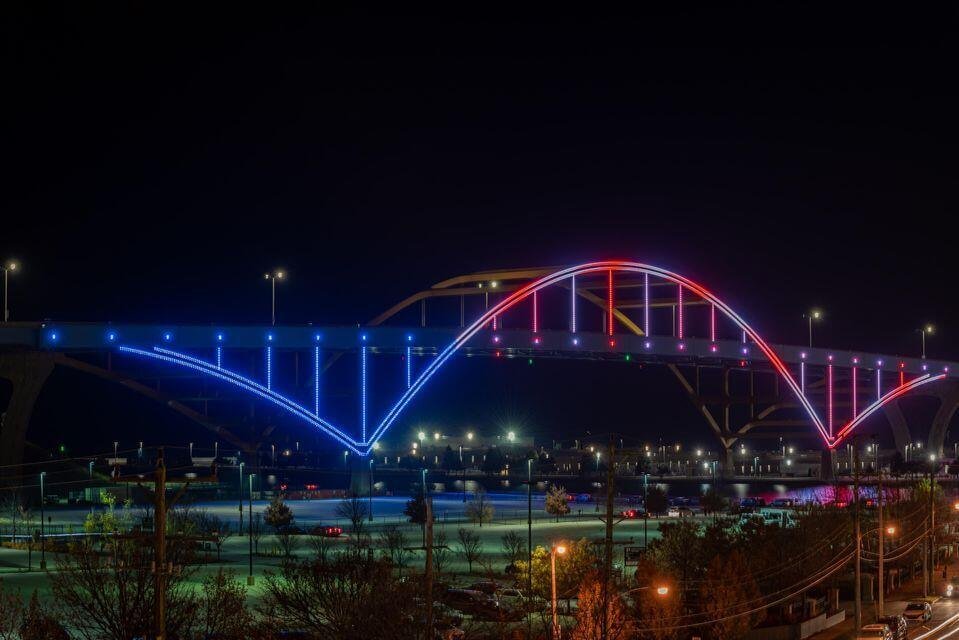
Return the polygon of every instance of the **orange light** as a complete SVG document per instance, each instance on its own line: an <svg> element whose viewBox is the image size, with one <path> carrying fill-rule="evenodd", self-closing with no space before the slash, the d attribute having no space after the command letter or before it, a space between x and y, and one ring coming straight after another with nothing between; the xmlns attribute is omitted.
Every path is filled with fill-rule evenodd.
<svg viewBox="0 0 959 640"><path fill-rule="evenodd" d="M562 555L566 553L567 549L564 545L559 545L553 548L556 554Z"/></svg>
<svg viewBox="0 0 959 640"><path fill-rule="evenodd" d="M953 506L954 510L955 510L959 511L959 502L955 502Z"/></svg>
<svg viewBox="0 0 959 640"><path fill-rule="evenodd" d="M669 592L669 588L666 586L660 586L656 589L656 593L661 596L666 596Z"/></svg>
<svg viewBox="0 0 959 640"><path fill-rule="evenodd" d="M886 533L891 536L895 534L896 530L895 526L888 526L886 529Z"/></svg>

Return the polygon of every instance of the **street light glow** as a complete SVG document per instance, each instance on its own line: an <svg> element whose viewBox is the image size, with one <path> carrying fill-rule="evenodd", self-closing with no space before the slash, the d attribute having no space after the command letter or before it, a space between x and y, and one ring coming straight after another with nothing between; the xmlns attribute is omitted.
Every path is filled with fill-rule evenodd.
<svg viewBox="0 0 959 640"><path fill-rule="evenodd" d="M513 431L509 431L507 435L507 439L511 442L515 440L515 432Z"/></svg>
<svg viewBox="0 0 959 640"><path fill-rule="evenodd" d="M896 530L895 526L889 525L886 529L886 533L891 536L895 534Z"/></svg>
<svg viewBox="0 0 959 640"><path fill-rule="evenodd" d="M425 440L426 436L426 433L423 431L419 431L418 434L418 438L421 442Z"/></svg>
<svg viewBox="0 0 959 640"><path fill-rule="evenodd" d="M564 545L558 545L554 547L554 552L557 554L562 555L566 553L567 549Z"/></svg>
<svg viewBox="0 0 959 640"><path fill-rule="evenodd" d="M669 592L669 588L666 586L660 586L656 589L656 593L661 596L666 596Z"/></svg>
<svg viewBox="0 0 959 640"><path fill-rule="evenodd" d="M466 434L467 440L472 440L474 436L473 432L469 432Z"/></svg>

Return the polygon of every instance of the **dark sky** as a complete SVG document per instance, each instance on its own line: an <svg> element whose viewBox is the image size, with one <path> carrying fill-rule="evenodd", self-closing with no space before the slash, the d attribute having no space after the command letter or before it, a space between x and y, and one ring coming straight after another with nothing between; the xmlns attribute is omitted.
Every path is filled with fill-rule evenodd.
<svg viewBox="0 0 959 640"><path fill-rule="evenodd" d="M40 10L24 1L4 7L1 257L16 256L25 266L12 284L13 318L194 321L263 321L269 312L262 271L281 264L291 275L281 291L281 321L363 322L405 295L447 277L485 268L567 263L590 258L625 257L668 266L712 287L773 341L796 342L804 337L803 311L818 304L829 314L818 335L837 347L916 353L919 323L932 320L941 329L930 343L930 354L959 360L959 310L954 301L957 195L957 4L894 7L798 3L701 10L683 2L629 17L612 13L419 15L331 12L248 13L229 4L203 13L154 6L76 5Z"/></svg>

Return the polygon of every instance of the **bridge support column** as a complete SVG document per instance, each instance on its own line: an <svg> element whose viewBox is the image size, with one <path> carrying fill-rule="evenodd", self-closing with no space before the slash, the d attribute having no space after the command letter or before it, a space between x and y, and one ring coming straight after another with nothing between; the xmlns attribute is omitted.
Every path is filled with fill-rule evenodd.
<svg viewBox="0 0 959 640"><path fill-rule="evenodd" d="M941 403L933 419L928 442L929 451L935 452L941 458L945 453L944 448L945 440L950 423L959 406L959 382L952 380L938 382L937 386L940 391L939 396Z"/></svg>
<svg viewBox="0 0 959 640"><path fill-rule="evenodd" d="M820 480L825 480L832 481L835 477L835 450L826 447L821 453L821 459L820 472L819 474Z"/></svg>
<svg viewBox="0 0 959 640"><path fill-rule="evenodd" d="M727 446L724 442L723 447L723 457L720 462L721 466L721 477L724 479L731 479L735 474L735 466L733 446L732 444Z"/></svg>
<svg viewBox="0 0 959 640"><path fill-rule="evenodd" d="M37 397L54 368L54 355L42 352L16 352L0 354L0 378L7 380L13 385L10 399L5 409L0 416L0 486L9 478L13 479L18 473L17 469L10 466L22 463L27 431Z"/></svg>
<svg viewBox="0 0 959 640"><path fill-rule="evenodd" d="M370 492L370 487L371 475L367 458L357 458L351 466L351 472L349 492L356 495L363 496L368 496Z"/></svg>
<svg viewBox="0 0 959 640"><path fill-rule="evenodd" d="M897 400L883 406L884 413L890 425L893 435L896 448L901 455L905 455L906 446L912 442L912 437L905 417Z"/></svg>

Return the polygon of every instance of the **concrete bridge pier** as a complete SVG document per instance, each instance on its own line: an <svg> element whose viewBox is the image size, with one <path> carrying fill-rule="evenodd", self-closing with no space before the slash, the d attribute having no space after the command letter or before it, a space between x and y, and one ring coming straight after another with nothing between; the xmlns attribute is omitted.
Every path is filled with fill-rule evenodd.
<svg viewBox="0 0 959 640"><path fill-rule="evenodd" d="M821 452L820 479L826 481L832 481L835 477L835 449L827 448Z"/></svg>
<svg viewBox="0 0 959 640"><path fill-rule="evenodd" d="M10 398L0 415L0 486L13 481L18 474L17 468L10 466L22 463L27 431L35 403L46 381L54 368L54 358L52 354L34 351L10 352L0 354L0 378L9 382L12 386Z"/></svg>
<svg viewBox="0 0 959 640"><path fill-rule="evenodd" d="M734 456L733 445L729 444L723 443L723 457L720 463L720 467L721 477L724 479L730 479L736 475L736 470Z"/></svg>
<svg viewBox="0 0 959 640"><path fill-rule="evenodd" d="M368 496L370 492L371 475L369 465L369 459L353 456L350 473L350 480L349 493L361 496Z"/></svg>

